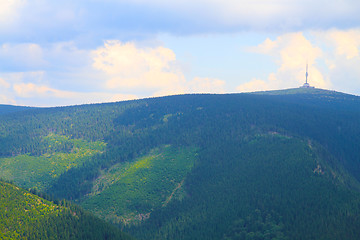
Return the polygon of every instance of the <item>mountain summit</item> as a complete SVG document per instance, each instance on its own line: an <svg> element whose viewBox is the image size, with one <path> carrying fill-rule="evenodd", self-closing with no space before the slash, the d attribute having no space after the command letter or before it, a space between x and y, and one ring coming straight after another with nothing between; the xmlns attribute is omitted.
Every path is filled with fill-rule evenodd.
<svg viewBox="0 0 360 240"><path fill-rule="evenodd" d="M0 176L25 188L34 188L60 198L71 200L100 217L119 226L140 239L357 239L360 234L360 152L358 147L360 143L360 98L356 96L313 88L298 88L285 90L236 94L190 94L112 103L41 109L32 109L0 115Z"/></svg>

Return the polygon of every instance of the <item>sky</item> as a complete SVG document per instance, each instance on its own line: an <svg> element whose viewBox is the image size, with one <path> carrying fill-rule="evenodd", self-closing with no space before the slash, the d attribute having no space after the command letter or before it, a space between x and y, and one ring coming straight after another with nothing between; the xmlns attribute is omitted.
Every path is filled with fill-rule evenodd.
<svg viewBox="0 0 360 240"><path fill-rule="evenodd" d="M305 80L306 63L308 65L310 85L360 96L360 0L201 0L64 0L60 1L40 0L0 0L0 104L31 106L59 106L118 101L187 93L232 93L294 88L301 86Z"/></svg>

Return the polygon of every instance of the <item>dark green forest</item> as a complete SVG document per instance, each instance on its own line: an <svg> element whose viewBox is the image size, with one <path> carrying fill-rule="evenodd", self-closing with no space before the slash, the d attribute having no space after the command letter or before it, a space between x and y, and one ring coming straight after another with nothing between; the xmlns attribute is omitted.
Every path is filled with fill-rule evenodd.
<svg viewBox="0 0 360 240"><path fill-rule="evenodd" d="M16 112L27 110L33 109L34 108L21 106L6 105L0 104L0 115Z"/></svg>
<svg viewBox="0 0 360 240"><path fill-rule="evenodd" d="M113 103L51 108L27 108L0 114L0 177L23 188L44 193L52 199L64 199L82 207L139 239L334 239L358 239L360 235L360 97L318 89L290 89L280 91L262 92L250 94L198 94L171 96Z"/></svg>
<svg viewBox="0 0 360 240"><path fill-rule="evenodd" d="M125 234L121 233L119 229L97 218L91 214L83 211L82 209L66 201L60 201L51 202L6 182L0 181L0 238L3 239L25 239L29 240L48 239L92 239L96 240L101 239L133 239Z"/></svg>

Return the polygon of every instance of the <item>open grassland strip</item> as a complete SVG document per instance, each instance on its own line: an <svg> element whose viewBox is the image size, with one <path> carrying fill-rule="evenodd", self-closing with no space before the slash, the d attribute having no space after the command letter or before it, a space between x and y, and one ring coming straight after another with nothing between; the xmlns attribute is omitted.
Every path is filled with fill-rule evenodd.
<svg viewBox="0 0 360 240"><path fill-rule="evenodd" d="M12 157L4 158L0 158L0 177L7 180L13 181L18 185L25 188L35 188L41 191L45 189L55 181L57 177L71 168L76 167L88 161L96 154L101 154L104 150L106 145L102 142L90 142L80 139L70 139L69 137L52 134L43 138L44 144L46 144L47 148L45 152L39 156L28 154L24 154Z"/></svg>
<svg viewBox="0 0 360 240"><path fill-rule="evenodd" d="M137 223L146 220L154 209L160 208L173 199L181 199L182 197L179 190L183 184L187 175L191 170L194 164L196 157L196 147L185 147L179 148L168 145L154 149L148 154L131 162L118 164L103 172L101 176L97 179L92 192L82 203L83 207L92 211L103 218L116 223L130 224Z"/></svg>

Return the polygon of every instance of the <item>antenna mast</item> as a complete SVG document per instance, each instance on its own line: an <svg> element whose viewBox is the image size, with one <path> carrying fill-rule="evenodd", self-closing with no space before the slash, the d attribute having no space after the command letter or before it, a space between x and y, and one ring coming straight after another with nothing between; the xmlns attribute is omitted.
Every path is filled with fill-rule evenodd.
<svg viewBox="0 0 360 240"><path fill-rule="evenodd" d="M308 62L306 65L306 84L308 84L308 79L307 81L308 77Z"/></svg>
<svg viewBox="0 0 360 240"><path fill-rule="evenodd" d="M303 84L302 88L315 88L311 86L310 86L308 82L308 63L306 63L306 75L305 73L306 78L306 82Z"/></svg>

